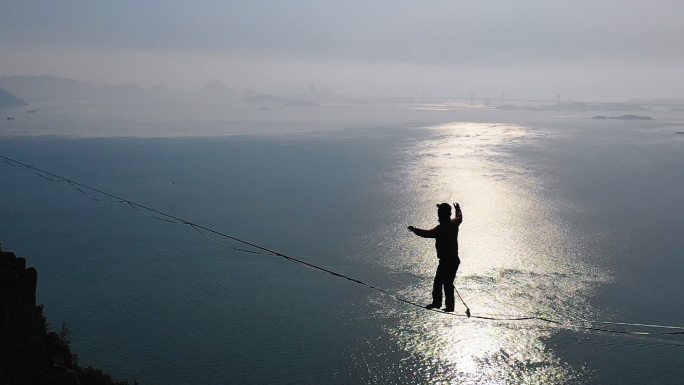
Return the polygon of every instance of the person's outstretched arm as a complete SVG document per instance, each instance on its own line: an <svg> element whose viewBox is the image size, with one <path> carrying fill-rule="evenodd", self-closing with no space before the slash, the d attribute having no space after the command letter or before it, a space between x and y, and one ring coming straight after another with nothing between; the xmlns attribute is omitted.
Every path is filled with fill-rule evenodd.
<svg viewBox="0 0 684 385"><path fill-rule="evenodd" d="M459 204L458 203L454 203L455 213L455 217L452 221L458 224L462 223L463 219L462 212Z"/></svg>
<svg viewBox="0 0 684 385"><path fill-rule="evenodd" d="M428 238L436 238L437 234L436 227L432 229L428 230L416 228L413 226L408 226L408 230L412 231L415 234L421 237Z"/></svg>

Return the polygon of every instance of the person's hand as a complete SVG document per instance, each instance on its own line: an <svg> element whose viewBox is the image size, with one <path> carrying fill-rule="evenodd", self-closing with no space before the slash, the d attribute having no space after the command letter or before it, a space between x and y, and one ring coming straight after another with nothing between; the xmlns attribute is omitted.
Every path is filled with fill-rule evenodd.
<svg viewBox="0 0 684 385"><path fill-rule="evenodd" d="M408 226L407 228L408 230L413 232L415 229L415 227L413 226Z"/></svg>
<svg viewBox="0 0 684 385"><path fill-rule="evenodd" d="M453 203L454 208L457 210L461 209L460 208L460 205L457 203Z"/></svg>

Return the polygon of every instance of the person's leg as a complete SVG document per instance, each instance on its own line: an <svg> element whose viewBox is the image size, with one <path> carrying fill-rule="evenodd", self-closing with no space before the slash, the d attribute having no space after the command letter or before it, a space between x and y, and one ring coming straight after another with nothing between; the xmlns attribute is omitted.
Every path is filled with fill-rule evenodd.
<svg viewBox="0 0 684 385"><path fill-rule="evenodd" d="M454 264L456 265L451 265L445 268L444 280L445 304L445 311L453 311L455 306L454 287L454 281L456 273L458 268L458 264Z"/></svg>
<svg viewBox="0 0 684 385"><path fill-rule="evenodd" d="M433 299L430 308L440 308L442 303L442 290L444 275L444 267L441 262L438 266L435 276L433 284L432 297Z"/></svg>

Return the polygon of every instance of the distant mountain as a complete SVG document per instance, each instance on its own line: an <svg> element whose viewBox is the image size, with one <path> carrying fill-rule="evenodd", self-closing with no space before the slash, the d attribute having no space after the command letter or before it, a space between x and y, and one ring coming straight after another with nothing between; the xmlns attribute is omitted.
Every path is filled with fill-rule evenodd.
<svg viewBox="0 0 684 385"><path fill-rule="evenodd" d="M91 86L85 83L70 79L61 78L50 76L11 76L0 78L0 86L6 89L24 100L39 100L62 99L78 99L82 98L86 95L90 96L93 91Z"/></svg>
<svg viewBox="0 0 684 385"><path fill-rule="evenodd" d="M240 99L240 93L228 87L220 81L216 80L211 80L206 84L195 92L195 95L203 99L208 99L218 101L235 101Z"/></svg>
<svg viewBox="0 0 684 385"><path fill-rule="evenodd" d="M0 108L7 107L14 107L23 105L27 105L24 101L17 98L12 95L4 89L0 87Z"/></svg>
<svg viewBox="0 0 684 385"><path fill-rule="evenodd" d="M250 90L238 91L227 86L219 80L211 80L197 90L185 92L176 91L162 85L158 85L151 87L144 87L134 84L111 84L95 85L77 80L52 76L6 76L0 78L0 86L16 97L29 101L56 100L87 101L136 100L191 101L205 103L224 103L277 104L295 106L316 106L321 103L342 102L352 100L346 97L328 89L315 90L311 88L309 92L279 96L261 93Z"/></svg>
<svg viewBox="0 0 684 385"><path fill-rule="evenodd" d="M164 85L156 85L147 89L148 95L154 98L163 99L176 99L185 95Z"/></svg>
<svg viewBox="0 0 684 385"><path fill-rule="evenodd" d="M156 86L149 88L144 88L134 84L125 84L113 85L109 84L99 85L94 85L76 80L51 76L9 76L0 78L0 86L6 89L21 98L27 100L136 100L174 97L178 94L163 86Z"/></svg>

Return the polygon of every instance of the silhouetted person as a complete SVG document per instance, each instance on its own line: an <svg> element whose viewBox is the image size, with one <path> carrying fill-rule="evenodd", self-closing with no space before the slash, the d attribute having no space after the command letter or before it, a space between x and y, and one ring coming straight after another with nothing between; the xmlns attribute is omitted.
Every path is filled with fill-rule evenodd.
<svg viewBox="0 0 684 385"><path fill-rule="evenodd" d="M451 206L446 203L437 204L438 210L438 218L439 224L432 229L428 230L419 229L408 225L408 229L417 235L426 238L436 238L435 244L439 263L434 280L432 295L432 303L426 306L427 309L440 308L442 303L442 290L444 290L445 302L445 312L453 312L455 303L454 294L454 280L460 261L458 254L458 235L459 227L462 222L462 213L459 205L454 202L455 215L453 219L451 217Z"/></svg>

